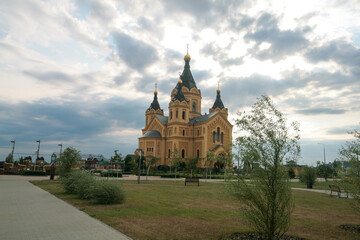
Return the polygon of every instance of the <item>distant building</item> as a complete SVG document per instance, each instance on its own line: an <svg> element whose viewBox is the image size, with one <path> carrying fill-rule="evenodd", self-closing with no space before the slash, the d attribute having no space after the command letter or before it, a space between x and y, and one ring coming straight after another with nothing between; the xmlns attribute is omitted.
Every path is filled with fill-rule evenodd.
<svg viewBox="0 0 360 240"><path fill-rule="evenodd" d="M141 151L146 158L155 157L160 159L157 165L170 165L170 159L175 148L178 149L178 153L184 160L188 158L196 158L205 159L208 150L212 151L216 154L219 154L226 149L231 149L230 143L232 142L232 125L228 120L228 110L223 104L220 93L220 88L217 89L216 96L213 106L209 109L209 114L201 115L201 91L197 87L194 79L190 70L190 55L187 53L184 58L185 62L184 69L175 87L171 92L171 100L168 107L169 111L169 116L164 116L164 111L160 107L158 100L158 91L155 89L153 100L145 114L145 127L142 131L143 136L139 138L139 147L135 152L137 155Z"/></svg>

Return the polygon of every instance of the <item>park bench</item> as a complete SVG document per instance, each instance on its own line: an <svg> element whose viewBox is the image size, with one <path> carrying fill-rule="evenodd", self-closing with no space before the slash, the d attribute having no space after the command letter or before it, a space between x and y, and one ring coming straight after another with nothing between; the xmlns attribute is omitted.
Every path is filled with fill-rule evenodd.
<svg viewBox="0 0 360 240"><path fill-rule="evenodd" d="M334 196L333 195L333 192L335 192L340 199L341 197L341 193L346 193L346 197L348 198L348 192L345 190L341 190L339 186L333 185L329 185L330 191L331 189L330 193L330 197Z"/></svg>
<svg viewBox="0 0 360 240"><path fill-rule="evenodd" d="M199 187L199 178L185 178L185 185L186 187L186 183L197 183Z"/></svg>

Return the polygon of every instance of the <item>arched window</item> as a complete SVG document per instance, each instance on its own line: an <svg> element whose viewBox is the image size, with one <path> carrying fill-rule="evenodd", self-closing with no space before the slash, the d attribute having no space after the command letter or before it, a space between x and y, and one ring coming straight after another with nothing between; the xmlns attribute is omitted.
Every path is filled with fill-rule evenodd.
<svg viewBox="0 0 360 240"><path fill-rule="evenodd" d="M169 134L167 135L171 136L171 130L169 128Z"/></svg>
<svg viewBox="0 0 360 240"><path fill-rule="evenodd" d="M213 133L213 143L215 143L215 130Z"/></svg>
<svg viewBox="0 0 360 240"><path fill-rule="evenodd" d="M200 156L200 151L201 150L197 149L197 158L201 157Z"/></svg>
<svg viewBox="0 0 360 240"><path fill-rule="evenodd" d="M183 111L182 114L182 119L186 120L185 119L185 111Z"/></svg>
<svg viewBox="0 0 360 240"><path fill-rule="evenodd" d="M219 142L219 139L220 135L219 137L220 133L220 128L219 127L217 128L216 141Z"/></svg>
<svg viewBox="0 0 360 240"><path fill-rule="evenodd" d="M176 118L178 118L178 111L176 111Z"/></svg>
<svg viewBox="0 0 360 240"><path fill-rule="evenodd" d="M169 148L168 153L168 158L172 157L171 156L171 150Z"/></svg>
<svg viewBox="0 0 360 240"><path fill-rule="evenodd" d="M196 110L196 104L197 103L193 102L192 107L192 111L195 112Z"/></svg>
<svg viewBox="0 0 360 240"><path fill-rule="evenodd" d="M221 144L223 144L223 131L221 134Z"/></svg>
<svg viewBox="0 0 360 240"><path fill-rule="evenodd" d="M197 130L197 136L200 136L200 130Z"/></svg>
<svg viewBox="0 0 360 240"><path fill-rule="evenodd" d="M170 119L172 119L173 113L171 110L170 115Z"/></svg>
<svg viewBox="0 0 360 240"><path fill-rule="evenodd" d="M182 155L181 153L183 159L184 157L185 159L185 151L186 150L182 149Z"/></svg>
<svg viewBox="0 0 360 240"><path fill-rule="evenodd" d="M183 136L185 136L185 130L183 130L182 133Z"/></svg>

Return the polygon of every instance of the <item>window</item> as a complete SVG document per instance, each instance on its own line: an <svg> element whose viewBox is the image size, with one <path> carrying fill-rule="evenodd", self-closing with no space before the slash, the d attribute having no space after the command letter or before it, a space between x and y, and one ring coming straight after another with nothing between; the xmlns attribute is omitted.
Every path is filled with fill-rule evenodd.
<svg viewBox="0 0 360 240"><path fill-rule="evenodd" d="M169 148L168 153L168 158L172 157L171 156L171 150Z"/></svg>
<svg viewBox="0 0 360 240"><path fill-rule="evenodd" d="M223 131L221 134L221 144L223 144Z"/></svg>
<svg viewBox="0 0 360 240"><path fill-rule="evenodd" d="M217 128L216 141L219 142L220 128L219 127Z"/></svg>
<svg viewBox="0 0 360 240"><path fill-rule="evenodd" d="M185 151L186 150L182 149L182 154L181 152L182 158L185 158Z"/></svg>
<svg viewBox="0 0 360 240"><path fill-rule="evenodd" d="M215 143L215 130L213 133L213 143Z"/></svg>
<svg viewBox="0 0 360 240"><path fill-rule="evenodd" d="M176 118L178 118L178 111L176 111Z"/></svg>
<svg viewBox="0 0 360 240"><path fill-rule="evenodd" d="M200 136L200 130L197 130L197 136Z"/></svg>
<svg viewBox="0 0 360 240"><path fill-rule="evenodd" d="M170 114L170 119L172 119L173 114L172 110Z"/></svg>
<svg viewBox="0 0 360 240"><path fill-rule="evenodd" d="M192 111L195 112L196 110L196 104L197 103L193 102L192 107Z"/></svg>
<svg viewBox="0 0 360 240"><path fill-rule="evenodd" d="M185 130L183 130L182 135L185 136Z"/></svg>
<svg viewBox="0 0 360 240"><path fill-rule="evenodd" d="M197 158L201 157L200 156L200 151L201 150L197 149Z"/></svg>
<svg viewBox="0 0 360 240"><path fill-rule="evenodd" d="M169 136L171 136L171 130L169 128Z"/></svg>
<svg viewBox="0 0 360 240"><path fill-rule="evenodd" d="M182 114L182 119L186 120L185 119L185 111L183 111Z"/></svg>

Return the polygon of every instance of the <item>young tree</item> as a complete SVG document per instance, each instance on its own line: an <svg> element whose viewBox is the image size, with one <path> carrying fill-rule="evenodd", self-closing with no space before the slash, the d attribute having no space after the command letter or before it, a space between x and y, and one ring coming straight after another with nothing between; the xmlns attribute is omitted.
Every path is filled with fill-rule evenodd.
<svg viewBox="0 0 360 240"><path fill-rule="evenodd" d="M171 166L175 168L175 180L176 178L177 172L177 168L179 168L182 162L182 160L181 156L180 156L177 148L174 148L174 151L172 153L172 158L170 160Z"/></svg>
<svg viewBox="0 0 360 240"><path fill-rule="evenodd" d="M187 163L186 167L190 172L190 177L192 178L193 171L197 172L196 171L197 169L197 165L199 161L199 158L189 158Z"/></svg>
<svg viewBox="0 0 360 240"><path fill-rule="evenodd" d="M146 161L147 165L147 171L146 180L148 180L148 178L149 172L151 167L155 165L158 161L159 159L155 157L153 157Z"/></svg>
<svg viewBox="0 0 360 240"><path fill-rule="evenodd" d="M345 181L350 183L350 187L349 191L350 191L354 200L353 205L354 209L360 212L360 162L359 158L360 154L360 132L355 130L354 132L350 132L350 134L354 134L355 140L346 142L345 146L341 146L338 153L338 159L341 161L346 161L350 162L350 168L348 172L349 177L344 179Z"/></svg>
<svg viewBox="0 0 360 240"><path fill-rule="evenodd" d="M244 156L250 157L253 163L253 168L251 172L252 178L252 182L247 182L241 175L238 182L232 182L232 189L235 195L245 204L244 213L247 219L254 229L264 234L267 239L277 239L283 235L287 230L289 226L291 212L294 207L289 179L286 169L283 165L284 162L297 159L300 153L299 138L299 127L298 123L292 123L289 127L286 123L286 120L281 113L274 107L270 98L266 96L262 96L253 106L250 113L238 113L240 118L236 120L236 125L245 135L237 138L236 143Z"/></svg>
<svg viewBox="0 0 360 240"><path fill-rule="evenodd" d="M60 166L60 171L59 173L61 177L66 176L69 172L70 174L71 169L77 162L81 160L80 153L81 152L77 150L73 147L67 147L63 152L60 159L59 158Z"/></svg>
<svg viewBox="0 0 360 240"><path fill-rule="evenodd" d="M119 154L118 155L118 150L116 150L114 151L115 155L115 156L111 158L114 163L116 163L117 169L117 179L118 177L118 167L122 159L122 157L121 153Z"/></svg>
<svg viewBox="0 0 360 240"><path fill-rule="evenodd" d="M10 154L6 157L5 162L10 163L14 162L13 161L13 157L11 153L8 153Z"/></svg>
<svg viewBox="0 0 360 240"><path fill-rule="evenodd" d="M211 178L211 177L213 165L216 159L214 152L210 151L207 151L207 157L206 161L208 168L209 170L210 168L210 180Z"/></svg>

